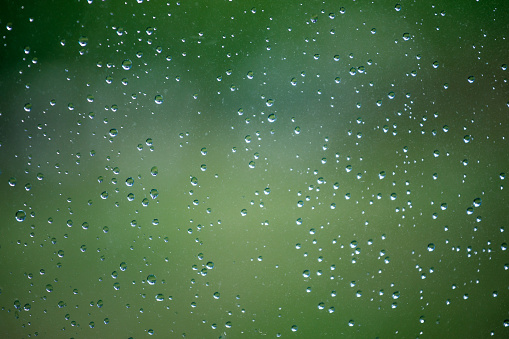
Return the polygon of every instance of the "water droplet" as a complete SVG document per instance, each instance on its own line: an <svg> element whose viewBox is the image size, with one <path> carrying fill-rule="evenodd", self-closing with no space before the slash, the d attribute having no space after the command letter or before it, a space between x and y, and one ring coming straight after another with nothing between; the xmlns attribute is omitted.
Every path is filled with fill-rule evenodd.
<svg viewBox="0 0 509 339"><path fill-rule="evenodd" d="M152 175L153 176L157 176L158 172L158 170L157 166L153 166L150 171Z"/></svg>
<svg viewBox="0 0 509 339"><path fill-rule="evenodd" d="M434 251L435 247L436 246L432 243L430 243L427 248L429 252L430 252Z"/></svg>
<svg viewBox="0 0 509 339"><path fill-rule="evenodd" d="M247 214L247 210L246 209L242 209L241 212L241 216L246 216Z"/></svg>
<svg viewBox="0 0 509 339"><path fill-rule="evenodd" d="M270 114L268 117L268 121L271 122L271 123L276 121L276 119L277 119L275 114Z"/></svg>
<svg viewBox="0 0 509 339"><path fill-rule="evenodd" d="M132 61L128 59L127 59L122 62L122 68L125 70L130 70L132 67Z"/></svg>
<svg viewBox="0 0 509 339"><path fill-rule="evenodd" d="M86 36L82 36L78 39L80 40L78 41L80 46L84 47L86 46L88 42L88 38Z"/></svg>
<svg viewBox="0 0 509 339"><path fill-rule="evenodd" d="M480 207L482 202L483 201L479 198L475 198L473 202L474 207Z"/></svg>
<svg viewBox="0 0 509 339"><path fill-rule="evenodd" d="M24 221L26 217L26 213L22 210L18 210L20 211L17 211L15 216L17 221L20 222Z"/></svg>
<svg viewBox="0 0 509 339"><path fill-rule="evenodd" d="M475 79L475 77L473 76L469 76L467 79L469 83L474 83Z"/></svg>
<svg viewBox="0 0 509 339"><path fill-rule="evenodd" d="M158 94L158 95L155 96L154 100L156 104L162 104L163 102L163 96Z"/></svg>
<svg viewBox="0 0 509 339"><path fill-rule="evenodd" d="M152 274L151 274L147 276L147 283L150 285L154 285L156 282L156 276Z"/></svg>

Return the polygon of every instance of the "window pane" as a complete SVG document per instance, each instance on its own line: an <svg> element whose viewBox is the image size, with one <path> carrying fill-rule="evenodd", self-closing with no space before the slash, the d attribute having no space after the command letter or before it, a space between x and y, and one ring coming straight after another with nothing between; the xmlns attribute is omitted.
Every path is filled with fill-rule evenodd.
<svg viewBox="0 0 509 339"><path fill-rule="evenodd" d="M506 1L475 2L429 1L390 3L383 1L309 2L180 2L84 0L22 3L9 1L1 12L0 99L0 299L2 331L6 337L130 337L249 338L258 336L316 338L508 337L508 305L507 194L509 101L507 79L509 14Z"/></svg>

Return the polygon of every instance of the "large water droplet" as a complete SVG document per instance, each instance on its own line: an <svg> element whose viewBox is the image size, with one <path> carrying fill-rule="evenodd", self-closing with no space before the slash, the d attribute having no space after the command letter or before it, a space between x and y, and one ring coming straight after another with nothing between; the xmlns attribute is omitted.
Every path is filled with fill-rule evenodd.
<svg viewBox="0 0 509 339"><path fill-rule="evenodd" d="M132 67L132 61L128 59L127 59L122 62L122 68L125 70L130 70Z"/></svg>
<svg viewBox="0 0 509 339"><path fill-rule="evenodd" d="M24 221L26 217L26 213L22 210L20 210L16 212L16 216L15 216L17 221L20 222Z"/></svg>

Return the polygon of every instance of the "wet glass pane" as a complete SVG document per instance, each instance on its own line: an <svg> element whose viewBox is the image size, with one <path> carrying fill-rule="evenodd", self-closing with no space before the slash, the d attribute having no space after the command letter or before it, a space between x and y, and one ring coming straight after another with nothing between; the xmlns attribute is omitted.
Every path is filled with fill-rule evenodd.
<svg viewBox="0 0 509 339"><path fill-rule="evenodd" d="M81 1L4 1L0 15L0 266L0 330L5 337L84 338L140 338L152 335L167 338L343 337L348 338L477 338L509 336L509 270L506 174L509 170L508 1L335 1L331 2L229 1Z"/></svg>

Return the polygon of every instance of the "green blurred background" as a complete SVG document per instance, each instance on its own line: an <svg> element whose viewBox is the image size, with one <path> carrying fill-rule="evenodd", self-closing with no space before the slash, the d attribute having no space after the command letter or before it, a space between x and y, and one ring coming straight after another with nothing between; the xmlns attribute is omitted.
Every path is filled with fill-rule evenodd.
<svg viewBox="0 0 509 339"><path fill-rule="evenodd" d="M507 251L508 197L504 190L509 163L508 124L509 3L505 1L280 1L27 1L3 1L0 12L0 265L0 331L5 338L139 338L147 336L201 338L297 337L302 338L507 338L509 334L509 256Z"/></svg>

